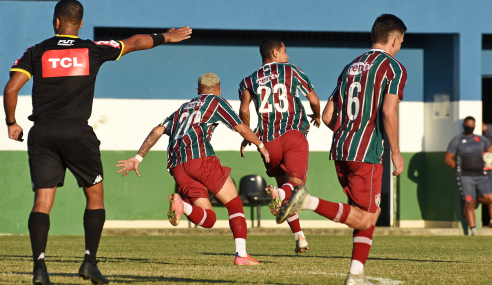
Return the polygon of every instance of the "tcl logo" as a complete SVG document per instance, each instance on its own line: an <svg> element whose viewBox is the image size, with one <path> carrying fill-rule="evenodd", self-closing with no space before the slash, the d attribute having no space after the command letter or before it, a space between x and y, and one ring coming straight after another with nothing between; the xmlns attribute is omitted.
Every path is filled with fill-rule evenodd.
<svg viewBox="0 0 492 285"><path fill-rule="evenodd" d="M89 51L86 47L82 49L49 50L45 52L42 57L42 67L43 77L53 77L76 76L80 76L89 75L90 68L89 63Z"/></svg>

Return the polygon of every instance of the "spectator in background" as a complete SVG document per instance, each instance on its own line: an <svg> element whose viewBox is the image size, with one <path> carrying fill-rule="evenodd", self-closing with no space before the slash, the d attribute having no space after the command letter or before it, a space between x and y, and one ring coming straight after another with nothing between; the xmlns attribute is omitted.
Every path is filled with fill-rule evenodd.
<svg viewBox="0 0 492 285"><path fill-rule="evenodd" d="M473 133L475 126L475 119L470 116L464 119L463 126L464 132L454 137L449 144L445 158L445 163L456 170L456 176L457 182L464 204L464 208L463 213L471 229L473 235L477 235L475 220L475 207L476 203L488 204L492 204L492 184L486 175L484 170L483 155L484 152L492 152L491 143L485 137L474 135Z"/></svg>
<svg viewBox="0 0 492 285"><path fill-rule="evenodd" d="M492 124L486 124L484 121L482 124L482 129L483 137L487 138L492 145ZM492 183L492 170L488 170L487 172L488 176ZM489 224L489 226L492 226L492 224ZM491 218L492 220L492 215Z"/></svg>

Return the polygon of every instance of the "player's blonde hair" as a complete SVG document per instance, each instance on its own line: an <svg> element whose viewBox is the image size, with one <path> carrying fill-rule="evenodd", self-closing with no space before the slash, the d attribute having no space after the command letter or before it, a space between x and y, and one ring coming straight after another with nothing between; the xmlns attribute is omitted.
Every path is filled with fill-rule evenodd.
<svg viewBox="0 0 492 285"><path fill-rule="evenodd" d="M218 76L216 74L212 73L206 73L202 75L201 75L198 80L198 87L202 87L209 88L217 86L220 86L220 80Z"/></svg>

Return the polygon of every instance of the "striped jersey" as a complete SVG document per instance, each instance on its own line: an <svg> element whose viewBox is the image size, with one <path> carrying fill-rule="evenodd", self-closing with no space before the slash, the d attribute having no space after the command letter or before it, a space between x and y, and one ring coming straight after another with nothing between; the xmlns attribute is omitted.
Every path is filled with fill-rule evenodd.
<svg viewBox="0 0 492 285"><path fill-rule="evenodd" d="M264 65L252 74L241 81L239 88L239 96L241 100L242 91L247 90L250 94L255 106L258 117L258 125L255 132L259 139L264 142L268 142L279 137L289 130L297 130L307 135L310 126L303 106L299 97L299 93L306 97L314 88L307 76L298 67L293 64L287 63L270 63Z"/></svg>
<svg viewBox="0 0 492 285"><path fill-rule="evenodd" d="M371 50L358 57L345 67L338 80L337 86L330 97L337 109L338 115L334 131L332 145L330 153L330 160L356 161L377 164L382 163L384 136L384 127L382 117L382 105L385 94L394 94L399 97L400 102L403 98L403 92L407 79L406 69L395 59L384 51L376 49Z"/></svg>
<svg viewBox="0 0 492 285"><path fill-rule="evenodd" d="M184 104L176 111L164 120L160 125L166 127L170 138L167 152L168 156L168 169L193 159L201 158L216 155L210 142L213 132L220 121L233 130L234 125L242 124L241 120L226 100L218 96L209 94L203 94Z"/></svg>

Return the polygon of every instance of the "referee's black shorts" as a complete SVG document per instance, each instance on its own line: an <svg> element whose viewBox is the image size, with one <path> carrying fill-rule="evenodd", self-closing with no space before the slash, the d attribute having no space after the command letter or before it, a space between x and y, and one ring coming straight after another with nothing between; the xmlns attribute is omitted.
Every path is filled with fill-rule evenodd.
<svg viewBox="0 0 492 285"><path fill-rule="evenodd" d="M44 188L53 188L56 186L61 187L64 183L65 173L67 168L72 172L76 179L79 187L89 187L103 181L103 171L99 148L100 142L93 131L92 127L85 122L73 121L41 121L34 124L29 133L28 142L28 150L30 171L33 190Z"/></svg>

